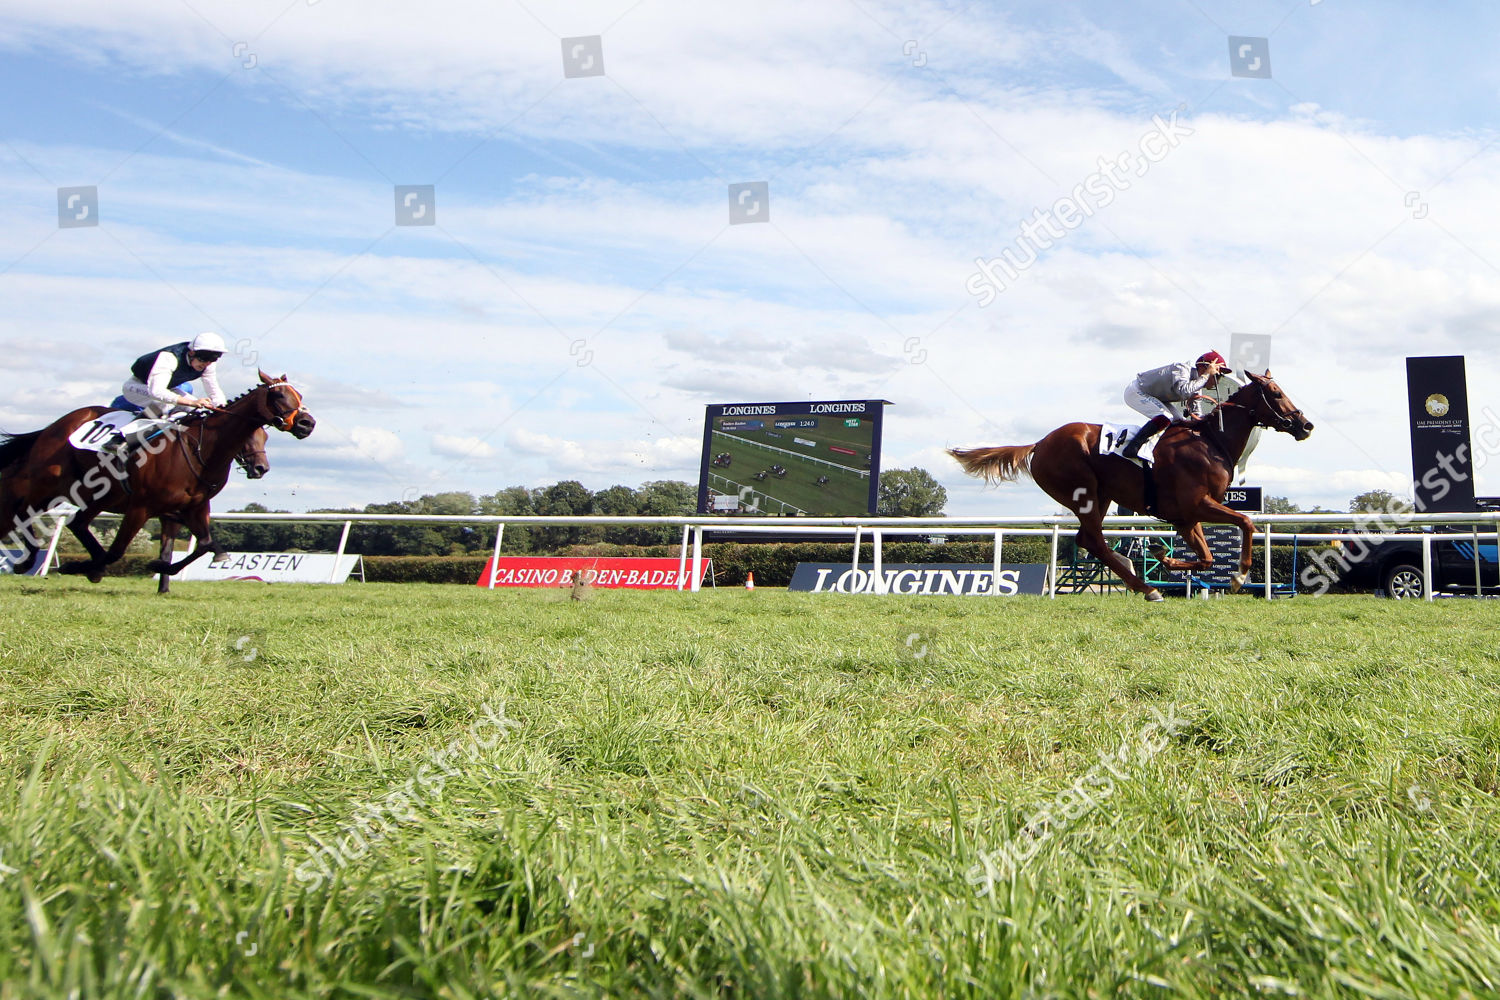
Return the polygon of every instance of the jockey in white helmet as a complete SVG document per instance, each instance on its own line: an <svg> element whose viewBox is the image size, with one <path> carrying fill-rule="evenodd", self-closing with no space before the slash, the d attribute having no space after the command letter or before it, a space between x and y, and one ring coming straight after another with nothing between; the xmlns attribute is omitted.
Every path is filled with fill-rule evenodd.
<svg viewBox="0 0 1500 1000"><path fill-rule="evenodd" d="M1134 410L1150 419L1126 446L1123 455L1133 458L1145 442L1191 410L1187 404L1204 397L1202 389L1216 385L1219 375L1231 373L1223 356L1214 350L1200 356L1194 364L1176 363L1140 373L1124 390L1124 401Z"/></svg>
<svg viewBox="0 0 1500 1000"><path fill-rule="evenodd" d="M131 377L124 382L121 395L112 402L112 408L136 411L159 422L175 409L222 406L228 401L218 382L216 363L226 351L223 339L215 332L203 332L192 340L171 345L143 355L131 365ZM125 457L131 448L156 431L156 427L146 426L133 431L130 435L105 445L100 451L113 457ZM193 381L201 382L203 399L184 391Z"/></svg>
<svg viewBox="0 0 1500 1000"><path fill-rule="evenodd" d="M162 417L174 407L201 407L211 405L223 406L227 399L218 383L216 362L226 351L223 339L213 331L198 334L192 341L175 344L141 356L132 365L130 378L123 384L121 396L114 401L119 408L143 411L145 416ZM201 381L204 399L180 391L193 381Z"/></svg>

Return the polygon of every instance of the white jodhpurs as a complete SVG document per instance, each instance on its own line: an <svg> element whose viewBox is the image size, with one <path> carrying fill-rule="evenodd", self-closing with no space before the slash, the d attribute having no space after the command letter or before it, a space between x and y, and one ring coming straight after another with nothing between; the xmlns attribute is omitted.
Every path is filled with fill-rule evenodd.
<svg viewBox="0 0 1500 1000"><path fill-rule="evenodd" d="M1181 418L1182 412L1178 407L1146 394L1142 392L1137 382L1131 382L1124 390L1124 401L1130 408L1148 418L1160 415L1165 415L1175 420Z"/></svg>
<svg viewBox="0 0 1500 1000"><path fill-rule="evenodd" d="M123 384L121 393L128 401L142 408L143 416L159 419L165 418L174 409L175 404L163 403L154 398L149 392L145 383L131 378Z"/></svg>

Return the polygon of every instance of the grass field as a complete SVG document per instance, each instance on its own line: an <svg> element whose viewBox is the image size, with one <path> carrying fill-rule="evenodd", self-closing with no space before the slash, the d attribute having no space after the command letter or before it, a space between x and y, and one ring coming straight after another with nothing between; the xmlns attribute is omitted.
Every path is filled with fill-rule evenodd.
<svg viewBox="0 0 1500 1000"><path fill-rule="evenodd" d="M0 580L0 796L0 996L483 997L505 995L808 997L1494 997L1500 990L1500 807L1500 629L1492 602L1391 603L1365 598L1145 603L1125 596L1059 599L835 598L777 592L603 593L577 604L557 592L487 593L472 587L185 585L156 600L147 581ZM1014 864L982 865L1007 843L1026 845Z"/></svg>

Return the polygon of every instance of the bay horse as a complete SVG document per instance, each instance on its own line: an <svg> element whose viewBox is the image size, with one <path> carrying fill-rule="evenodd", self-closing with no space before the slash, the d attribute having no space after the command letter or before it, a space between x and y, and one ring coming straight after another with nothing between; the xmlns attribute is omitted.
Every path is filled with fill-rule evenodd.
<svg viewBox="0 0 1500 1000"><path fill-rule="evenodd" d="M269 462L266 451L267 433L263 427L256 427L252 434L234 460L251 480L256 480L265 476L269 470ZM158 594L169 594L171 573L167 572L178 534L182 527L182 522L169 515L159 515L160 527L160 550L158 559L151 564L158 568ZM222 482L205 500L205 504L223 488Z"/></svg>
<svg viewBox="0 0 1500 1000"><path fill-rule="evenodd" d="M64 564L59 572L84 575L92 582L100 582L105 567L118 560L149 518L164 516L192 530L199 550L177 562L159 560L149 565L150 570L172 575L211 550L217 560L226 554L211 536L209 500L223 487L231 464L257 429L269 425L303 439L312 433L316 421L304 407L301 395L283 376L276 380L260 371L260 384L204 416L187 419L136 451L121 467L95 452L74 448L67 439L76 430L105 411L101 406L76 409L42 430L10 437L0 444L0 535L17 537L26 551L18 565L30 565L42 546L28 528L37 515L64 501L80 508L66 523L90 556ZM93 520L104 511L121 514L121 524L107 552L89 528Z"/></svg>
<svg viewBox="0 0 1500 1000"><path fill-rule="evenodd" d="M1266 427L1305 441L1314 427L1266 372L1264 377L1246 372L1250 382L1202 418L1175 423L1161 433L1154 450L1154 470L1145 470L1119 455L1099 454L1101 425L1078 422L1065 424L1031 445L948 450L967 473L997 482L1013 481L1025 473L1052 498L1074 513L1081 524L1075 542L1114 570L1130 589L1151 601L1162 601L1162 594L1136 574L1130 561L1110 547L1102 531L1102 521L1112 501L1134 511L1145 511L1173 525L1191 545L1197 560L1167 559L1159 546L1153 549L1169 571L1205 570L1214 561L1201 529L1201 522L1238 525L1243 540L1238 572L1232 575L1232 592L1240 591L1252 567L1253 518L1224 506L1223 497L1253 428Z"/></svg>

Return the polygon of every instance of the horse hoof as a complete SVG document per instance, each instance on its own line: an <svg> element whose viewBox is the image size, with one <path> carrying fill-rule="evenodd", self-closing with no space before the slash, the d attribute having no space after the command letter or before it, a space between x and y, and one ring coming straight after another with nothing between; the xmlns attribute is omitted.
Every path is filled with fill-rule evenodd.
<svg viewBox="0 0 1500 1000"><path fill-rule="evenodd" d="M86 577L90 582L96 584L102 582L103 576L102 571L97 571L93 572L89 572Z"/></svg>
<svg viewBox="0 0 1500 1000"><path fill-rule="evenodd" d="M1159 602L1164 600L1163 596L1159 591L1153 588L1144 593L1144 599L1148 602Z"/></svg>
<svg viewBox="0 0 1500 1000"><path fill-rule="evenodd" d="M1149 547L1149 551L1152 556L1159 560L1165 558L1168 554L1167 550L1162 545L1154 545Z"/></svg>
<svg viewBox="0 0 1500 1000"><path fill-rule="evenodd" d="M1238 593L1242 589L1248 578L1246 574L1241 573L1231 574L1231 580L1230 593Z"/></svg>

